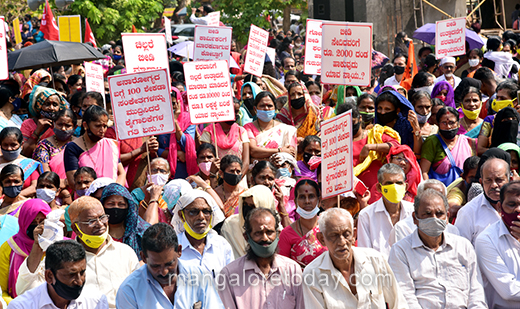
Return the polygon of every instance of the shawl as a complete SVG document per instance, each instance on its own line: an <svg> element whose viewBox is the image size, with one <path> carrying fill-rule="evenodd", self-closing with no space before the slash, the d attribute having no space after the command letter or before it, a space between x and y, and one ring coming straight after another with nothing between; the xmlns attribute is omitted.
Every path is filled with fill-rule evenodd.
<svg viewBox="0 0 520 309"><path fill-rule="evenodd" d="M406 176L406 181L408 184L408 189L407 191L411 193L414 198L417 194L417 188L421 180L421 170L416 157L414 153L409 146L405 145L400 145L396 147L391 147L389 152L386 157L388 163L390 162L392 156L401 153L403 153L406 159L409 163L411 167L410 170Z"/></svg>
<svg viewBox="0 0 520 309"><path fill-rule="evenodd" d="M378 144L383 143L382 136L386 134L398 141L400 144L401 140L399 135L396 131L389 127L376 124L372 129L368 131L367 144ZM385 158L383 154L379 152L374 151L370 151L368 156L365 159L365 160L354 167L354 175L358 176L370 166L372 162L377 160L382 162Z"/></svg>
<svg viewBox="0 0 520 309"><path fill-rule="evenodd" d="M438 81L434 86L432 90L431 97L432 99L439 95L442 90L446 90L448 91L446 97L445 101L444 99L445 106L450 106L454 108L456 108L455 101L454 90L452 86L446 81Z"/></svg>
<svg viewBox="0 0 520 309"><path fill-rule="evenodd" d="M22 91L22 98L26 98L24 97L29 94L33 91L33 88L39 84L43 78L47 77L52 78L51 74L45 70L43 69L39 69L33 73L24 85Z"/></svg>
<svg viewBox="0 0 520 309"><path fill-rule="evenodd" d="M396 91L383 91L385 92L389 92L395 96L399 100L400 104L395 108L400 108L400 114L399 114L396 122L393 127L393 130L397 132L401 138L401 143L409 146L413 149L414 142L413 135L413 130L410 123L407 118L409 110L415 111L412 105L403 95ZM378 123L377 114L376 112L375 117L375 123ZM375 104L375 108L377 111L377 100Z"/></svg>
<svg viewBox="0 0 520 309"><path fill-rule="evenodd" d="M50 88L45 87L36 85L30 96L29 101L29 111L32 116L38 118L40 115L41 109L44 103L50 96L55 95L59 96L60 104L59 109L61 110L66 108L67 104L63 97L55 90Z"/></svg>

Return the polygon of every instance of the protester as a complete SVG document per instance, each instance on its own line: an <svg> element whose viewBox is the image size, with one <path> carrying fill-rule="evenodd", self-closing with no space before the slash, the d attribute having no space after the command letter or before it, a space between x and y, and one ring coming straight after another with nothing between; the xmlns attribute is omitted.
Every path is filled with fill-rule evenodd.
<svg viewBox="0 0 520 309"><path fill-rule="evenodd" d="M13 216L18 218L23 203L28 199L19 193L22 191L24 175L23 169L19 166L14 164L8 164L1 170L0 175L0 181L2 189L3 194L4 194L2 202L0 205L0 215L8 215Z"/></svg>
<svg viewBox="0 0 520 309"><path fill-rule="evenodd" d="M478 179L476 179L477 169L480 160L479 157L473 156L468 158L464 161L463 172L458 179L457 179L448 186L447 191L448 191L447 196L450 207L449 211L450 215L450 220L457 217L458 210L468 202L468 192L472 182L478 182Z"/></svg>
<svg viewBox="0 0 520 309"><path fill-rule="evenodd" d="M58 197L60 194L60 181L59 177L56 173L52 172L44 172L38 179L36 190L36 198L42 200L48 204L52 210L59 209L63 203L67 205L71 203L70 193L67 199L63 200Z"/></svg>
<svg viewBox="0 0 520 309"><path fill-rule="evenodd" d="M440 60L439 66L443 74L443 75L439 76L435 81L435 85L436 84L440 82L445 81L449 83L453 89L457 87L461 81L461 78L453 74L456 68L456 59L453 57L445 57Z"/></svg>
<svg viewBox="0 0 520 309"><path fill-rule="evenodd" d="M246 82L242 85L241 92L241 102L239 111L238 116L238 123L240 126L244 126L249 123L256 119L256 115L254 107L254 102L258 94L262 91L260 87L255 83L251 81Z"/></svg>
<svg viewBox="0 0 520 309"><path fill-rule="evenodd" d="M15 114L20 108L22 104L19 91L19 86L16 82L13 87L9 87L6 85L0 85L0 129L10 126L20 128L23 122L19 115Z"/></svg>
<svg viewBox="0 0 520 309"><path fill-rule="evenodd" d="M483 121L479 116L482 106L482 96L480 91L476 88L471 86L464 89L462 93L462 101L461 108L464 114L464 116L461 121L458 133L459 135L463 134L471 138L478 138L479 133L480 133Z"/></svg>
<svg viewBox="0 0 520 309"><path fill-rule="evenodd" d="M297 162L298 170L295 171L294 175L297 177L304 177L312 179L318 183L318 177L317 170L310 168L309 162L312 157L321 157L321 139L317 136L313 135L309 135L304 139L299 147L298 146L299 151L298 156L302 158Z"/></svg>
<svg viewBox="0 0 520 309"><path fill-rule="evenodd" d="M216 148L211 144L206 143L202 143L197 149L197 163L199 168L199 172L195 175L197 175L206 182L206 184L212 186L210 187L215 188L218 186L217 181L217 174L219 170L219 165L220 161L217 157Z"/></svg>
<svg viewBox="0 0 520 309"><path fill-rule="evenodd" d="M220 163L219 177L223 180L222 184L215 189L216 192L220 198L224 205L223 208L226 218L234 214L238 213L239 198L240 194L247 190L247 186L242 179L243 179L243 167L246 167L239 158L233 155L228 155L223 157Z"/></svg>

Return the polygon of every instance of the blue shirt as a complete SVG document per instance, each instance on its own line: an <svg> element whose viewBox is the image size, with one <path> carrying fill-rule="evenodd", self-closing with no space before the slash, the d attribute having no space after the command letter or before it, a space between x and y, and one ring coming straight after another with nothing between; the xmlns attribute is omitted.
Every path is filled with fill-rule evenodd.
<svg viewBox="0 0 520 309"><path fill-rule="evenodd" d="M198 268L189 266L185 267L179 259L178 264L179 273L177 279L177 288L174 297L174 305L169 299L161 286L148 271L146 264L142 266L125 279L119 288L116 298L116 308L127 309L137 308L150 309L191 309L195 303L200 301L202 305L202 309L224 308L221 300L216 289L216 285L212 279L212 274L204 273ZM199 278L196 282L192 278Z"/></svg>
<svg viewBox="0 0 520 309"><path fill-rule="evenodd" d="M206 236L206 242L202 256L199 251L192 246L186 236L186 232L183 232L178 235L179 244L182 245L182 256L178 259L182 261L184 266L196 267L200 267L202 271L216 274L220 273L221 269L234 260L233 252L231 246L225 238L219 235L212 229Z"/></svg>

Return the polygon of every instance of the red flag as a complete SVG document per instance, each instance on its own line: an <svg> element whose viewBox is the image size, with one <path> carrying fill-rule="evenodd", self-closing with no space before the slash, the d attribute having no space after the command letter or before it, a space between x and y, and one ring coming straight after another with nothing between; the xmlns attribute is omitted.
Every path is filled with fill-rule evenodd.
<svg viewBox="0 0 520 309"><path fill-rule="evenodd" d="M93 33L88 22L88 19L85 19L85 40L84 38L85 43L89 42L93 44L94 47L97 47L95 38Z"/></svg>
<svg viewBox="0 0 520 309"><path fill-rule="evenodd" d="M44 38L48 40L53 40L58 41L59 39L59 30L52 12L49 5L48 0L46 0L46 3L42 16L40 29L44 35Z"/></svg>
<svg viewBox="0 0 520 309"><path fill-rule="evenodd" d="M137 33L137 30L135 26L133 24L132 26L132 33Z"/></svg>

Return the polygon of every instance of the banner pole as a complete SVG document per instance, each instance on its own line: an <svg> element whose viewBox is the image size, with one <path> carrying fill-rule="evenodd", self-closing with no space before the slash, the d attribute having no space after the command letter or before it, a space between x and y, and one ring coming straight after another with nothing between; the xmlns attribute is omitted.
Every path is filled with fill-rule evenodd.
<svg viewBox="0 0 520 309"><path fill-rule="evenodd" d="M217 143L217 138L216 129L215 122L213 122L213 126L214 136L214 145L216 150L217 158L218 159L219 159L219 155Z"/></svg>

